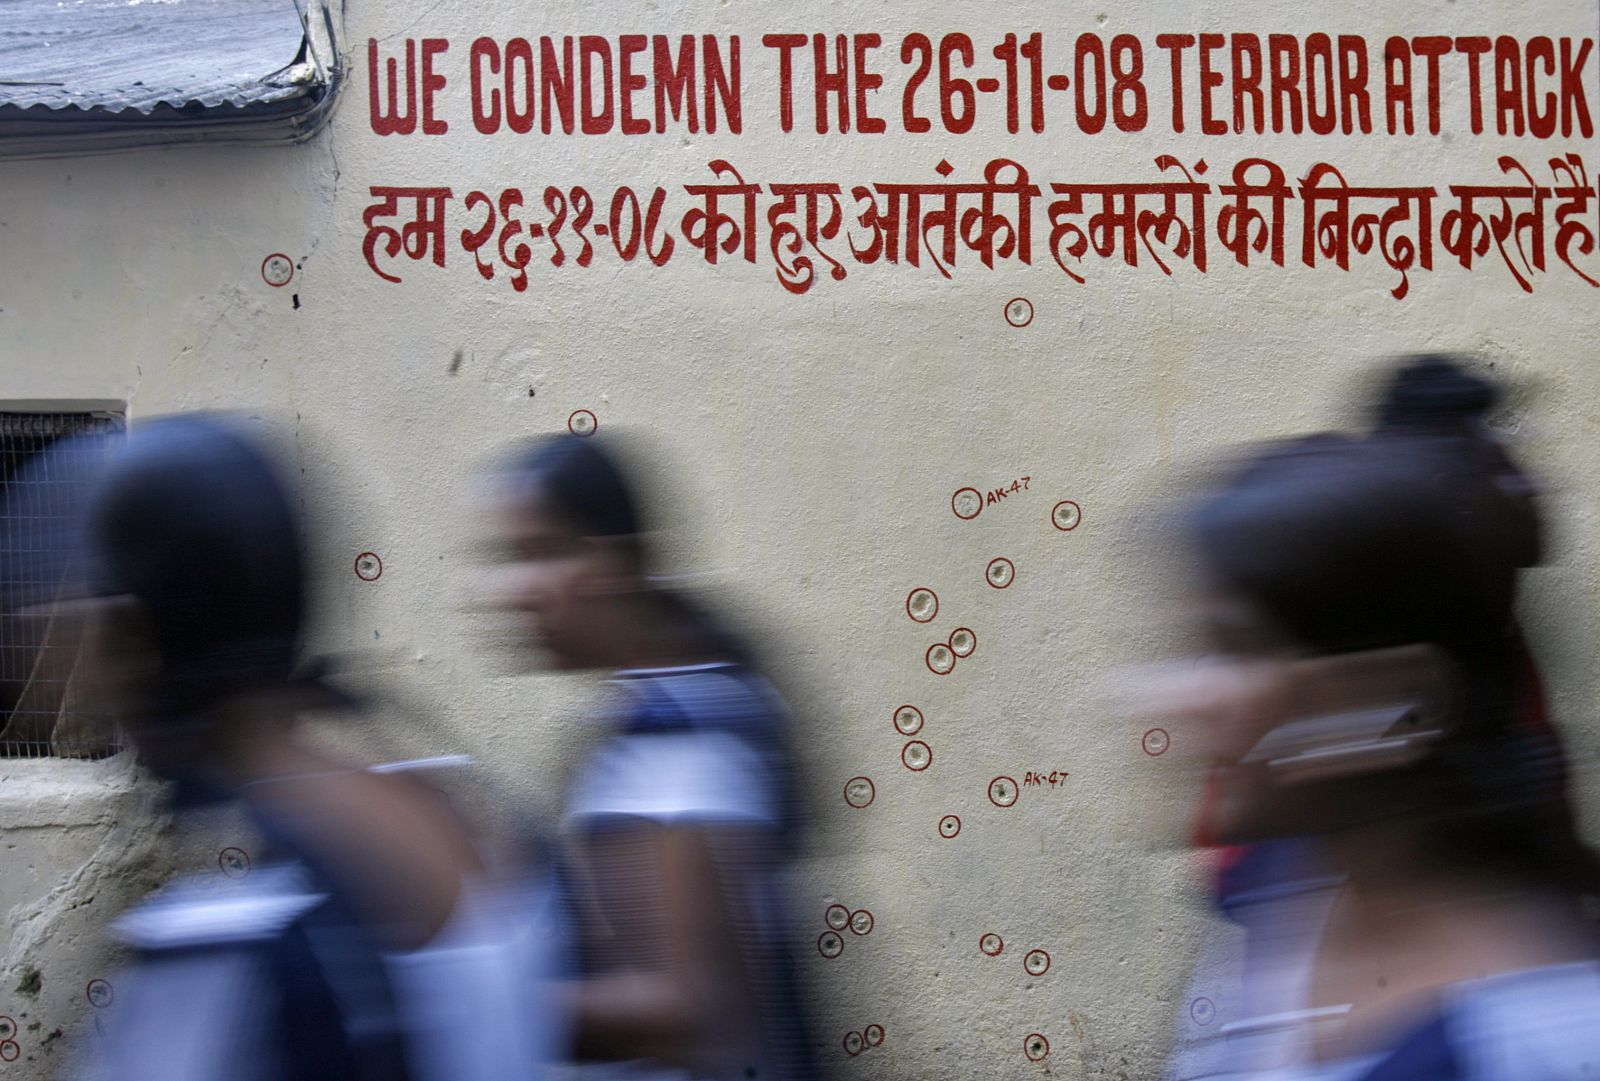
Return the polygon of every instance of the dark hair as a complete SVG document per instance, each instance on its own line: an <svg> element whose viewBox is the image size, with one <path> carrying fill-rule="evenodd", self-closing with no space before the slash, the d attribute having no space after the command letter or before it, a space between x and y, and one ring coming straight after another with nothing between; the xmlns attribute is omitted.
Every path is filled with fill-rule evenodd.
<svg viewBox="0 0 1600 1081"><path fill-rule="evenodd" d="M1534 502L1507 480L1525 477L1477 424L1498 397L1498 389L1446 358L1431 356L1408 361L1396 369L1374 411L1377 426L1366 436L1318 435L1277 445L1258 454L1199 508L1192 521L1192 535L1217 585L1248 598L1310 652L1333 653L1428 642L1447 650L1470 682L1468 726L1491 731L1509 718L1515 656L1514 603L1518 571L1539 559L1540 527Z"/></svg>
<svg viewBox="0 0 1600 1081"><path fill-rule="evenodd" d="M642 577L650 564L646 530L634 492L617 457L603 449L598 437L561 434L533 441L513 454L506 471L511 498L523 500L541 497L546 508L563 519L580 535L618 540ZM677 635L695 650L754 667L754 658L745 640L681 590L658 588L651 591Z"/></svg>
<svg viewBox="0 0 1600 1081"><path fill-rule="evenodd" d="M1391 781L1375 777L1355 783L1357 813L1376 818L1395 813L1431 823L1433 857L1456 867L1508 869L1565 890L1600 896L1600 863L1578 837L1564 794L1564 763L1557 735L1543 717L1537 670L1516 625L1514 606L1518 573L1540 558L1542 537L1533 484L1484 428L1482 418L1501 398L1501 389L1452 358L1433 355L1406 359L1395 368L1372 410L1373 429L1363 436L1317 435L1270 447L1254 456L1192 515L1191 534L1217 584L1250 600L1311 653L1336 653L1426 642L1441 647L1453 658L1463 686L1461 726L1427 761Z"/></svg>
<svg viewBox="0 0 1600 1081"><path fill-rule="evenodd" d="M581 535L626 538L637 538L645 531L634 498L617 461L600 448L594 437L560 435L531 442L513 456L508 473L525 498L536 491L548 498L554 510L566 518Z"/></svg>
<svg viewBox="0 0 1600 1081"><path fill-rule="evenodd" d="M297 661L305 609L305 580L300 527L292 498L259 445L220 417L187 414L139 426L108 468L88 506L86 533L92 587L96 592L130 594L142 604L160 658L159 687L162 708L180 713L201 708L231 690L289 680Z"/></svg>

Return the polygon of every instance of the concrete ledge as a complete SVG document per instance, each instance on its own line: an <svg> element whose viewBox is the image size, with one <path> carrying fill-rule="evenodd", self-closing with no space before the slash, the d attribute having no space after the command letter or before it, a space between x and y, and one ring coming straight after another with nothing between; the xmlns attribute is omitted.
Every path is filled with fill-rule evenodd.
<svg viewBox="0 0 1600 1081"><path fill-rule="evenodd" d="M128 751L107 759L90 761L55 758L0 759L0 830L89 825L105 822L115 804L123 802L131 793L145 786L132 754Z"/></svg>

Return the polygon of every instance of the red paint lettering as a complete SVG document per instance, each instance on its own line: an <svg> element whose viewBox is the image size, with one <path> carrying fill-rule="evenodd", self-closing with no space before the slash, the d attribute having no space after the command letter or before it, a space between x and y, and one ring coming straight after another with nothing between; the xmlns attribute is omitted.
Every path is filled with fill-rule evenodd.
<svg viewBox="0 0 1600 1081"><path fill-rule="evenodd" d="M1097 35L1091 33L1078 36L1075 47L1074 76L1076 92L1076 115L1079 128L1085 133L1096 134L1103 130L1106 118L1106 84L1105 59L1102 41ZM1091 109L1088 98L1089 74L1093 70L1093 105ZM1086 68L1085 59L1092 61L1092 67Z"/></svg>
<svg viewBox="0 0 1600 1081"><path fill-rule="evenodd" d="M719 102L726 117L728 130L736 135L742 131L741 41L737 35L730 36L728 61L725 67L715 35L707 34L702 36L703 57L702 68L705 79L704 111L707 132L717 132L717 107Z"/></svg>
<svg viewBox="0 0 1600 1081"><path fill-rule="evenodd" d="M559 112L563 133L572 134L574 130L575 111L574 91L575 73L572 38L568 36L562 39L562 63L557 63L553 39L541 37L540 64L540 81L542 118L541 131L546 134L552 133L552 115Z"/></svg>
<svg viewBox="0 0 1600 1081"><path fill-rule="evenodd" d="M884 133L888 125L883 119L871 116L868 109L867 92L879 89L883 84L883 75L867 71L867 52L880 47L882 42L881 36L875 33L853 35L856 122L858 131L868 134Z"/></svg>
<svg viewBox="0 0 1600 1081"><path fill-rule="evenodd" d="M838 108L838 130L845 133L850 130L848 95L848 45L845 35L836 35L834 43L836 67L830 71L827 62L827 36L819 33L813 36L815 115L816 133L825 134L829 131L828 108L828 97L833 94Z"/></svg>
<svg viewBox="0 0 1600 1081"><path fill-rule="evenodd" d="M1481 56L1492 48L1492 41L1487 36L1472 36L1455 38L1455 50L1466 55L1468 67L1470 98L1470 130L1475 134L1481 134L1483 130L1482 103L1480 83L1481 66L1480 61Z"/></svg>
<svg viewBox="0 0 1600 1081"><path fill-rule="evenodd" d="M1570 136L1575 130L1586 140L1593 135L1594 129L1588 106L1583 74L1594 42L1586 38L1581 40L1581 46L1574 57L1571 39L1563 38L1561 42L1561 96L1562 136ZM1576 130L1573 122L1574 113L1577 118Z"/></svg>
<svg viewBox="0 0 1600 1081"><path fill-rule="evenodd" d="M675 65L670 48L669 39L662 35L656 35L653 40L656 122L655 129L658 133L666 131L668 112L674 121L679 121L687 114L686 128L692 133L699 132L699 119L695 88L695 57L693 36L685 34L680 38Z"/></svg>
<svg viewBox="0 0 1600 1081"><path fill-rule="evenodd" d="M1337 103L1335 96L1333 46L1328 34L1316 33L1307 37L1305 45L1305 96L1307 125L1315 134L1324 135L1333 132L1336 122ZM1319 89L1317 69L1320 57L1322 70L1321 86Z"/></svg>
<svg viewBox="0 0 1600 1081"><path fill-rule="evenodd" d="M448 122L434 118L433 109L434 94L446 86L445 75L435 73L433 69L433 57L448 50L449 44L446 38L425 38L422 42L421 54L422 80L422 130L425 135L440 135L448 132Z"/></svg>
<svg viewBox="0 0 1600 1081"><path fill-rule="evenodd" d="M1400 129L1402 115L1404 133L1408 135L1414 134L1414 120L1411 93L1411 58L1409 42L1403 36L1391 36L1385 44L1385 101L1387 132L1394 136Z"/></svg>
<svg viewBox="0 0 1600 1081"><path fill-rule="evenodd" d="M1428 128L1429 134L1438 135L1441 129L1441 101L1440 58L1452 50L1453 42L1449 37L1441 36L1412 38L1411 52L1426 59L1427 82Z"/></svg>
<svg viewBox="0 0 1600 1081"><path fill-rule="evenodd" d="M1232 39L1233 95L1233 132L1242 134L1247 128L1246 109L1253 115L1253 132L1263 134L1266 121L1264 100L1261 84L1263 72L1262 54L1258 35L1251 33L1234 34Z"/></svg>
<svg viewBox="0 0 1600 1081"><path fill-rule="evenodd" d="M1142 81L1143 71L1142 45L1136 35L1122 34L1113 37L1110 48L1110 58L1112 77L1111 105L1113 120L1118 129L1125 132L1142 131L1148 122L1148 105L1146 91Z"/></svg>
<svg viewBox="0 0 1600 1081"><path fill-rule="evenodd" d="M507 42L505 52L505 101L506 125L517 134L525 134L532 130L534 118L535 76L532 46L527 39L518 37ZM547 104L544 131L550 131ZM570 132L570 119L567 126Z"/></svg>
<svg viewBox="0 0 1600 1081"><path fill-rule="evenodd" d="M793 51L805 45L808 39L803 34L768 34L763 36L762 42L765 47L779 49L779 113L781 131L790 132L793 126Z"/></svg>
<svg viewBox="0 0 1600 1081"><path fill-rule="evenodd" d="M647 134L650 130L650 122L642 117L636 117L633 112L633 95L646 87L647 81L643 73L635 73L633 69L633 57L649 48L649 39L644 35L621 35L618 40L618 84L620 104L620 129L624 135Z"/></svg>
<svg viewBox="0 0 1600 1081"><path fill-rule="evenodd" d="M382 137L392 134L409 135L416 129L416 60L414 39L407 39L405 44L406 66L403 110L398 83L397 59L392 57L386 59L388 106L386 111L379 90L379 56L377 39L369 39L368 56L370 122L373 131Z"/></svg>
<svg viewBox="0 0 1600 1081"><path fill-rule="evenodd" d="M1212 70L1211 53L1225 44L1223 34L1203 33L1199 35L1198 57L1199 65L1200 128L1203 134L1212 135L1226 134L1227 128L1225 122L1213 116L1212 90L1223 83L1223 74Z"/></svg>
<svg viewBox="0 0 1600 1081"><path fill-rule="evenodd" d="M1286 114L1287 112L1287 130L1298 135L1302 127L1302 105L1299 85L1300 75L1300 60L1298 44L1294 36L1285 34L1273 34L1268 37L1271 92L1272 128L1276 134L1286 130Z"/></svg>
<svg viewBox="0 0 1600 1081"><path fill-rule="evenodd" d="M1521 137L1525 131L1522 98L1522 60L1518 41L1509 35L1503 35L1496 39L1494 50L1496 119L1498 133L1503 135L1511 133Z"/></svg>
<svg viewBox="0 0 1600 1081"><path fill-rule="evenodd" d="M1544 104L1542 112L1540 105L1541 99L1536 88L1536 61L1542 61L1543 72L1547 75L1555 75L1556 57L1554 42L1548 36L1536 36L1529 40L1525 49L1526 63L1525 87L1527 100L1527 120L1530 133L1539 138L1546 139L1554 134L1557 122L1557 98L1553 90L1544 94L1542 100Z"/></svg>
<svg viewBox="0 0 1600 1081"><path fill-rule="evenodd" d="M606 38L596 35L582 35L578 42L580 65L581 129L584 134L605 134L615 125L614 88L611 44ZM595 75L600 75L602 88L597 109L595 97Z"/></svg>
<svg viewBox="0 0 1600 1081"><path fill-rule="evenodd" d="M1372 131L1370 101L1367 87L1369 72L1366 42L1359 35L1341 35L1338 39L1340 76L1341 130L1346 134L1351 134L1358 119L1361 133L1367 134Z"/></svg>
<svg viewBox="0 0 1600 1081"><path fill-rule="evenodd" d="M921 53L921 62L909 77L904 93L902 107L902 118L906 131L914 133L924 133L931 130L931 120L917 114L915 110L915 95L918 89L927 78L933 63L933 52L931 41L924 34L914 33L907 36L902 42L901 59L903 64L911 64L914 53Z"/></svg>
<svg viewBox="0 0 1600 1081"><path fill-rule="evenodd" d="M473 123L477 131L483 134L492 134L499 129L501 122L501 107L499 90L491 86L485 93L483 72L486 65L490 75L498 75L500 71L500 54L498 46L493 39L485 36L474 40L469 53L470 93Z"/></svg>
<svg viewBox="0 0 1600 1081"><path fill-rule="evenodd" d="M1195 36L1188 34L1168 34L1159 34L1155 40L1158 47L1169 51L1172 77L1171 106L1173 131L1180 132L1184 131L1182 85L1182 52L1195 44Z"/></svg>

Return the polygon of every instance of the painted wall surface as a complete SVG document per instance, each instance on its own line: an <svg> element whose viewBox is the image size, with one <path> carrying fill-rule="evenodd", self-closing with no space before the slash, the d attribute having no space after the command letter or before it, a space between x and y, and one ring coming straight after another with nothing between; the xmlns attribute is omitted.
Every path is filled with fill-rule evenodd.
<svg viewBox="0 0 1600 1081"><path fill-rule="evenodd" d="M1289 6L1260 0L1149 5L935 2L477 5L444 0L426 5L352 3L346 16L347 94L328 132L291 149L203 148L0 165L0 399L124 399L134 420L174 410L243 406L290 442L312 488L323 606L315 640L397 701L330 736L373 755L475 754L508 793L495 809L551 812L585 739L596 686L588 678L514 675L492 649L493 621L465 609L477 544L467 500L474 471L509 439L583 423L645 435L659 451L663 564L696 574L761 640L795 706L817 828L802 879L799 951L817 992L819 1043L837 1077L1155 1077L1173 1039L1226 1021L1192 1009L1191 966L1212 925L1184 833L1194 785L1181 728L1155 736L1128 708L1137 666L1182 644L1172 551L1152 514L1204 460L1234 443L1340 423L1375 358L1424 348L1469 350L1527 386L1496 421L1546 477L1555 559L1530 576L1525 606L1582 782L1595 778L1596 500L1600 493L1600 372L1596 368L1596 8L1590 0ZM91 1023L84 985L107 970L95 928L173 866L215 866L229 831L183 850L124 763L0 765L6 923L0 1015L28 1014L12 1076L42 1077ZM740 39L738 131L718 90L657 129L655 34L676 63L684 34L704 78L707 34L726 68ZM518 38L542 71L542 37L590 59L593 93L575 99L572 135L524 118ZM436 81L404 134L368 93L369 40L405 87L408 42ZM1312 74L1312 96L1233 91L1255 60L1286 72L1291 52ZM814 45L847 73L818 133ZM872 912L872 931L818 944L831 904ZM1413 130L1390 133L1386 75L1404 69ZM914 193L920 218L909 237L861 219L870 201L905 227ZM884 1042L852 1057L845 1041L880 1024ZM784 130L781 61L791 63L791 130ZM958 627L976 636L970 656L945 655ZM1174 129L1173 54L1180 63L1182 131ZM920 710L920 731L896 730L902 703ZM916 586L937 594L937 613L911 605ZM438 199L442 228L414 227Z"/></svg>

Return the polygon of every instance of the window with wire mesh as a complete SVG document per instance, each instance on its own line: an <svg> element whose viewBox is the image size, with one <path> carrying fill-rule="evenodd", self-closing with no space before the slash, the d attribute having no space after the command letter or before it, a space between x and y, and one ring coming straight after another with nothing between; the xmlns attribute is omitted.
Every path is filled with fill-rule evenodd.
<svg viewBox="0 0 1600 1081"><path fill-rule="evenodd" d="M123 416L107 412L0 412L0 612L0 757L44 757L99 758L117 752L124 742L109 718L94 709L83 693L79 661L82 653L82 611L70 603L81 596L83 569L77 546L77 521L92 477L126 430Z"/></svg>

